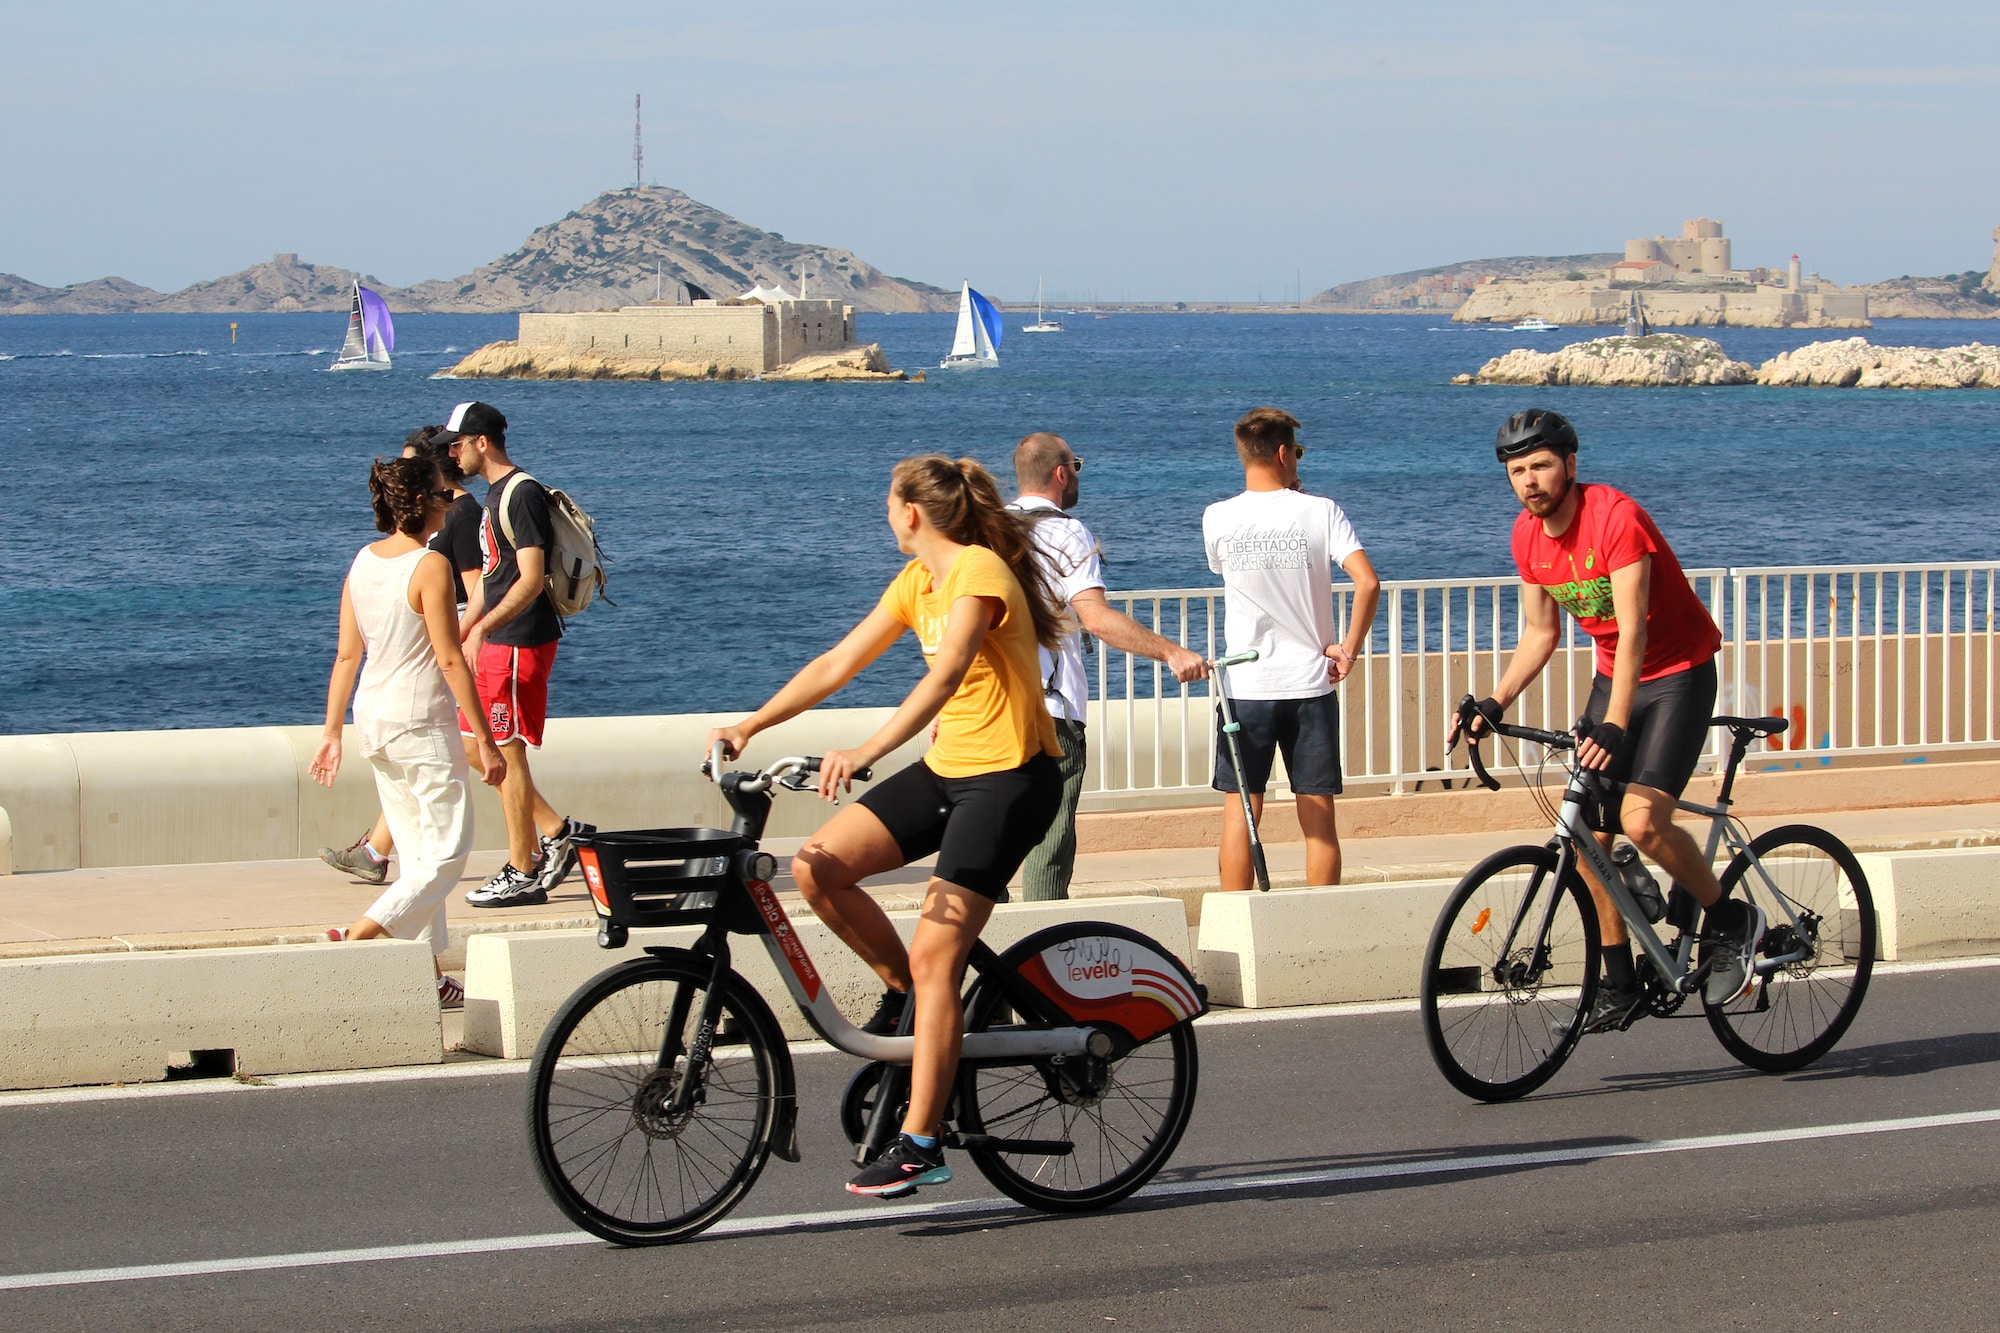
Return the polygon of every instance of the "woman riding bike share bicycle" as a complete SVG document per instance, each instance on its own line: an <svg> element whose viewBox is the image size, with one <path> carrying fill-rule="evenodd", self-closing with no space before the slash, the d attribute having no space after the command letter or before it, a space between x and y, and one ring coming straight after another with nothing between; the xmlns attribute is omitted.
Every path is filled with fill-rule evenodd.
<svg viewBox="0 0 2000 1333"><path fill-rule="evenodd" d="M1721 633L1686 581L1676 557L1650 516L1633 499L1603 484L1576 481L1577 433L1559 413L1530 408L1508 419L1496 436L1495 451L1524 510L1515 520L1511 548L1521 579L1522 633L1493 695L1478 702L1471 728L1476 739L1542 671L1560 640L1559 610L1567 611L1595 642L1595 676L1584 716L1576 725L1578 762L1625 786L1617 819L1626 836L1707 908L1704 934L1711 948L1732 951L1712 969L1705 987L1710 1003L1727 1003L1749 984L1754 952L1766 924L1759 908L1723 897L1713 869L1692 837L1673 822L1676 805L1706 745L1718 683L1714 660ZM1602 933L1603 983L1584 1022L1586 1032L1625 1025L1645 1005L1623 919L1585 866ZM1608 850L1614 834L1597 834Z"/></svg>
<svg viewBox="0 0 2000 1333"><path fill-rule="evenodd" d="M758 732L813 708L883 654L907 630L913 630L930 669L881 728L860 745L823 756L817 790L832 801L854 776L937 722L933 743L923 759L871 789L824 824L792 861L795 881L818 917L880 976L889 990L865 1031L895 1032L913 993L915 1048L903 1134L846 1186L853 1193L887 1198L952 1179L937 1138L957 1067L963 1023L959 990L969 952L1020 863L1043 837L1061 802L1060 743L1043 700L1037 647L1054 647L1062 629L1060 607L1033 558L1027 517L1005 509L993 478L975 460L928 456L903 460L893 468L886 515L899 549L912 558L866 617L833 648L812 661L748 719L709 734L735 758ZM933 853L938 856L913 940L907 950L886 914L859 883Z"/></svg>

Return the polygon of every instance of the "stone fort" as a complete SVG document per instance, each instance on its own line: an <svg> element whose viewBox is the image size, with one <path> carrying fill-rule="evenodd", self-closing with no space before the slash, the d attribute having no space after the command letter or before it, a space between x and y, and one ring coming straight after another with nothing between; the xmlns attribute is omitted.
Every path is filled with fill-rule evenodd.
<svg viewBox="0 0 2000 1333"><path fill-rule="evenodd" d="M687 306L661 303L590 312L520 314L517 341L523 347L617 360L703 364L757 375L776 370L805 356L839 351L855 345L853 308L835 300L782 298L773 300L698 300Z"/></svg>

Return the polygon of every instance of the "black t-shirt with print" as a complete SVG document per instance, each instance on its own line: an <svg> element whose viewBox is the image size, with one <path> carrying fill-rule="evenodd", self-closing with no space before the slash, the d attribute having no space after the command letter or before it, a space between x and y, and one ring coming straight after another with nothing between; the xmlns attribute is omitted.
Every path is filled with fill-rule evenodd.
<svg viewBox="0 0 2000 1333"><path fill-rule="evenodd" d="M483 569L485 564L480 535L481 519L483 508L479 500L468 492L457 497L447 510L443 524L428 542L429 548L446 555L451 568L456 601L462 606L467 600L467 594L460 571L470 569Z"/></svg>
<svg viewBox="0 0 2000 1333"><path fill-rule="evenodd" d="M517 471L489 484L481 530L484 603L489 610L499 604L519 581L516 548L540 547L546 556L553 539L547 494L539 482ZM562 632L561 622L544 588L520 614L485 637L487 642L517 647L535 646L557 640ZM510 544L498 510L504 496L515 540Z"/></svg>

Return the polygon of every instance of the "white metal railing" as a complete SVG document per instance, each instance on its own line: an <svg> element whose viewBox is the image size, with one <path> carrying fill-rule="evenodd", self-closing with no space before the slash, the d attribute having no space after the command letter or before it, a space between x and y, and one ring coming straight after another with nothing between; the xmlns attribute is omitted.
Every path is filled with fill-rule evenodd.
<svg viewBox="0 0 2000 1333"><path fill-rule="evenodd" d="M1995 628L2000 562L1687 570L1689 581L1724 633L1717 712L1788 717L1791 731L1766 743L1801 762L1843 755L1905 755L2000 744L1996 722ZM1379 613L1364 654L1340 689L1347 780L1402 792L1424 781L1465 776L1462 754L1446 763L1442 741L1457 698L1490 692L1520 634L1519 580L1505 577L1384 582ZM1161 664L1094 643L1090 773L1085 791L1100 798L1206 789L1216 757L1209 684L1180 685ZM1213 657L1223 650L1221 589L1180 589L1109 593L1111 603L1162 635ZM1583 712L1593 673L1592 643L1566 615L1552 663L1513 711L1515 721L1564 728ZM1353 589L1335 585L1336 634L1345 634Z"/></svg>

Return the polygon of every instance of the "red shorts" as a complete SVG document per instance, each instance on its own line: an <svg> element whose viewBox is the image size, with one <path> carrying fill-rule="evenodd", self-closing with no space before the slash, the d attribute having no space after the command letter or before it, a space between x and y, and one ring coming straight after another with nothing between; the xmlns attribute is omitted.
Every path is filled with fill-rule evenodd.
<svg viewBox="0 0 2000 1333"><path fill-rule="evenodd" d="M551 641L544 644L522 647L483 642L475 668L475 687L497 745L518 739L537 749L541 746L547 713L548 680L560 641ZM472 734L462 710L458 716L461 732Z"/></svg>

